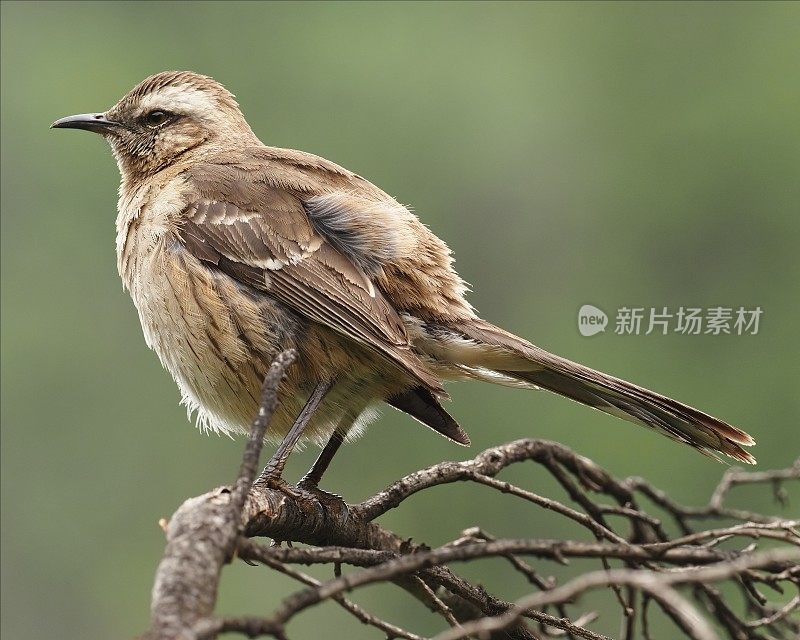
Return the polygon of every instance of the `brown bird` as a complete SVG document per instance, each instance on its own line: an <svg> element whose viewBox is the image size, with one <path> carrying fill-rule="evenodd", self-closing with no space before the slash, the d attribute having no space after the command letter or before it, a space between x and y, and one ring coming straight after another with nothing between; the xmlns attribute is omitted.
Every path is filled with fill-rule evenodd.
<svg viewBox="0 0 800 640"><path fill-rule="evenodd" d="M301 435L325 447L302 484L315 487L341 443L359 435L375 414L374 406L384 401L459 444L469 445L469 437L439 402L447 397L442 380L475 379L514 387L546 389L612 415L646 426L709 455L719 452L749 464L756 460L741 447L755 444L747 433L675 400L560 357L479 318L465 298L466 286L454 269L450 249L404 206L362 177L310 153L265 146L251 130L232 94L211 78L194 73L170 71L148 77L105 113L76 115L59 120L51 126L99 132L110 143L121 174L117 223L118 269L138 311L147 343L176 381L189 412L197 411L199 427L222 432L247 432L258 407L260 385L273 358L284 349L295 348L299 359L280 388L280 405L267 436L281 444L268 470L269 480L277 482L286 458Z"/></svg>

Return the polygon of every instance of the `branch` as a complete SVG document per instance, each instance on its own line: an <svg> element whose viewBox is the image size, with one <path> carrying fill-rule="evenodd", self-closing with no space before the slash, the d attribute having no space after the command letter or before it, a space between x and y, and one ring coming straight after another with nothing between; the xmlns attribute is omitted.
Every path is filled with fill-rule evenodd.
<svg viewBox="0 0 800 640"><path fill-rule="evenodd" d="M479 558L514 555L522 555L551 559L566 564L566 558L611 558L623 560L646 561L650 560L678 566L690 566L716 563L730 559L732 553L701 547L670 548L660 549L650 545L636 545L541 539L503 539L487 542L475 542L467 538L432 551L418 551L411 556L384 551L356 549L343 547L297 548L268 547L244 538L239 542L238 554L241 559L265 563L276 562L307 565L341 563L362 567L381 566L385 569L390 566L389 561L405 558L407 566L415 570L420 567L434 566ZM737 531L737 526L721 532ZM800 546L800 538L791 543ZM784 570L791 565L779 567Z"/></svg>
<svg viewBox="0 0 800 640"><path fill-rule="evenodd" d="M266 429L277 405L277 389L287 369L294 360L294 352L288 351L281 354L271 366L264 383L260 409L246 446L240 471L233 489L224 487L186 501L174 514L167 527L167 544L163 558L157 570L153 591L150 629L143 637L164 640L184 638L186 629L213 614L221 568L231 557L241 530L241 511L254 478Z"/></svg>
<svg viewBox="0 0 800 640"><path fill-rule="evenodd" d="M558 588L545 592L530 595L517 601L513 609L495 618L486 618L436 636L435 640L458 640L472 635L507 627L523 614L525 610L555 603L570 601L592 589L613 584L628 585L647 592L650 597L665 604L679 616L687 628L694 629L697 640L715 640L716 634L712 627L685 598L681 596L672 588L677 585L693 583L702 584L721 581L740 574L747 570L777 564L796 564L800 559L800 550L790 549L778 549L703 568L667 574L636 570L598 571L583 575Z"/></svg>
<svg viewBox="0 0 800 640"><path fill-rule="evenodd" d="M324 493L293 492L253 486L264 435L277 403L277 389L295 354L286 351L274 362L264 383L261 408L245 448L241 468L234 483L184 502L166 526L167 545L155 579L148 640L210 640L225 632L287 640L286 625L309 608L331 599L356 619L390 638L424 640L424 635L380 618L344 594L372 584L389 582L406 591L441 618L445 628L436 639L460 639L474 634L495 640L532 640L563 636L599 640L609 639L589 627L598 615L574 609L576 599L589 590L608 587L620 606L625 639L637 637L637 623L644 638L650 639L648 602L655 601L685 636L697 640L717 638L712 619L733 638L751 638L757 629L772 638L800 637L800 595L771 605L764 590L782 594L787 583L800 592L800 521L725 507L724 502L731 490L742 484L769 484L781 506L787 501L783 483L800 479L800 461L788 469L761 472L727 471L706 507L677 505L666 493L637 477L619 480L598 465L558 443L527 439L492 447L469 460L441 463L408 475L355 506ZM435 549L410 541L374 521L419 491L454 482L469 482L511 496L527 508L548 510L581 526L588 540L498 539L476 526L453 537L451 542ZM222 618L213 616L222 566L236 558L285 574L303 585L270 614ZM492 557L502 558L527 581L529 592L510 603L456 574L451 565ZM565 495L560 498L544 496L495 477L510 465L525 462L541 465L559 484ZM566 565L572 557L598 561L603 570L583 574L560 586L554 578L542 578L548 564ZM733 606L711 583L729 580L740 587L745 607ZM333 565L335 578L320 582L292 565ZM695 529L693 522L712 518L730 520L717 528ZM266 546L251 538L259 536L310 546ZM682 536L671 537L661 523L664 515L678 523ZM637 500L644 495L657 511L643 509ZM772 547L763 552L756 548L763 540ZM621 562L625 569L612 569L610 562Z"/></svg>

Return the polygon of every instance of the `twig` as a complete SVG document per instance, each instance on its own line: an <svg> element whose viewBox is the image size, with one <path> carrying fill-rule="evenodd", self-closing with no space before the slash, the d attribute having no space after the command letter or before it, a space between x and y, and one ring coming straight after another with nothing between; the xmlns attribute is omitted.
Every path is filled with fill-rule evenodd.
<svg viewBox="0 0 800 640"><path fill-rule="evenodd" d="M783 619L800 607L800 595L796 595L785 605L770 615L756 620L751 621L746 623L746 626L753 629L770 625L778 621Z"/></svg>
<svg viewBox="0 0 800 640"><path fill-rule="evenodd" d="M790 469L761 472L730 471L724 476L707 507L684 507L642 479L618 480L599 466L558 443L523 439L486 450L470 460L440 463L407 476L353 507L340 499L252 487L264 433L277 399L277 386L293 355L287 354L274 364L264 386L261 411L245 448L241 470L232 488L223 487L182 504L167 527L167 547L156 577L150 630L145 637L154 640L210 640L225 631L286 640L286 623L311 606L331 598L360 621L391 637L422 640L423 635L380 619L346 598L344 592L379 582L393 582L443 618L451 628L437 637L458 639L473 633L497 640L530 640L562 635L599 640L606 637L587 628L595 614L569 616L572 600L588 589L608 587L614 590L624 617L623 637L635 637L639 624L643 638L649 639L648 604L653 599L686 636L698 640L711 639L709 622L698 614L696 603L705 604L711 615L733 637L749 637L763 630L765 638L799 638L798 597L781 606L769 606L760 589L768 588L782 593L787 581L800 588L800 564L797 560L798 521L724 507L724 499L735 485L750 483L771 483L779 498L785 496L778 484L800 478L800 462ZM373 521L419 491L454 482L474 482L581 524L594 540L497 539L474 527L452 542L435 549L407 540ZM271 615L213 618L220 568L235 555L289 575L308 587L291 596ZM449 564L502 556L539 591L511 604L453 572ZM494 477L510 465L528 461L540 464L558 481L575 507ZM522 560L522 556L563 564L574 558L597 559L606 570L588 573L561 586L539 576L539 565ZM328 564L360 567L323 583L287 565L292 564ZM745 599L744 615L737 612L710 583L735 578ZM719 543L747 539L769 538L775 549L755 554L755 542L724 550ZM734 520L730 526L696 531L693 521L720 516ZM242 536L262 536L314 546L269 547ZM671 537L660 524L664 514L675 519L684 535ZM646 496L662 509L656 516L637 504L637 494ZM675 587L692 584L694 592L683 596ZM525 619L539 624L539 636L526 626ZM627 568L610 570L609 561L622 561ZM546 612L555 606L558 617Z"/></svg>
<svg viewBox="0 0 800 640"><path fill-rule="evenodd" d="M419 566L435 566L457 561L514 554L553 559L562 562L569 557L590 558L611 558L643 562L650 560L681 566L690 566L715 563L736 557L736 552L724 552L703 547L653 548L645 545L637 546L622 544L551 539L496 539L489 541L474 540L468 541L461 540L431 551L413 553L414 561L407 560L414 571ZM344 547L297 548L269 547L247 539L239 541L238 555L242 558L262 562L278 561L283 563L312 564L328 564L336 562L363 567L386 566L389 562L411 557L406 554L375 550L351 549Z"/></svg>
<svg viewBox="0 0 800 640"><path fill-rule="evenodd" d="M283 352L272 364L263 384L262 406L245 449L241 468L233 490L224 487L185 502L175 513L167 526L167 544L163 558L157 570L153 591L150 628L144 637L162 640L183 639L186 630L213 614L221 569L231 556L241 528L241 510L254 477L266 427L275 409L277 388L287 369L294 360L294 352Z"/></svg>
<svg viewBox="0 0 800 640"><path fill-rule="evenodd" d="M749 569L780 563L797 562L800 558L800 549L778 549L699 569L689 570L679 573L663 574L647 571L633 571L625 569L612 571L598 571L583 575L558 588L545 592L539 592L525 597L517 601L514 608L502 615L463 625L457 629L446 631L436 636L433 640L458 640L469 636L507 627L515 621L525 610L559 602L570 601L587 591L611 584L630 586L647 592L650 598L666 604L675 611L686 625L695 629L698 640L715 640L716 634L710 624L700 616L691 604L674 590L674 586L691 583L702 584L723 580Z"/></svg>
<svg viewBox="0 0 800 640"><path fill-rule="evenodd" d="M402 638L408 640L424 640L423 637L381 619L368 612L358 605L341 595L337 595L332 598L345 610L349 612L363 624L377 628L393 638ZM319 587L322 583L314 578L276 561L267 561L270 567L302 583L312 587Z"/></svg>

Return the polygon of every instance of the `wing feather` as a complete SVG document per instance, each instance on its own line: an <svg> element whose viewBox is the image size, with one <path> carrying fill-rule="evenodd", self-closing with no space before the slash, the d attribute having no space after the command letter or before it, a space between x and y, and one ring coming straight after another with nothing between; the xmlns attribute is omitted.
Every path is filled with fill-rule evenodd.
<svg viewBox="0 0 800 640"><path fill-rule="evenodd" d="M190 204L183 213L180 234L184 247L198 259L215 265L243 284L273 296L304 317L324 325L342 335L368 347L410 374L440 396L446 396L439 381L413 352L403 323L397 312L361 268L329 243L313 229L300 198L280 189L272 187L259 190L261 202L244 205L203 197Z"/></svg>

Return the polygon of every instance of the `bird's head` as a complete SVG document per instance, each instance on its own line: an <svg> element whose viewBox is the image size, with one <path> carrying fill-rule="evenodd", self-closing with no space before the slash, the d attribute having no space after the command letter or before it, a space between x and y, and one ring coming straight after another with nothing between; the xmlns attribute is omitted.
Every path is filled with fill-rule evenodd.
<svg viewBox="0 0 800 640"><path fill-rule="evenodd" d="M254 140L255 136L244 118L233 95L212 78L187 71L169 71L154 75L142 81L107 111L65 117L52 124L53 128L75 128L101 133L110 143L124 179L135 180L145 178L182 160L192 161L209 150L246 144Z"/></svg>

